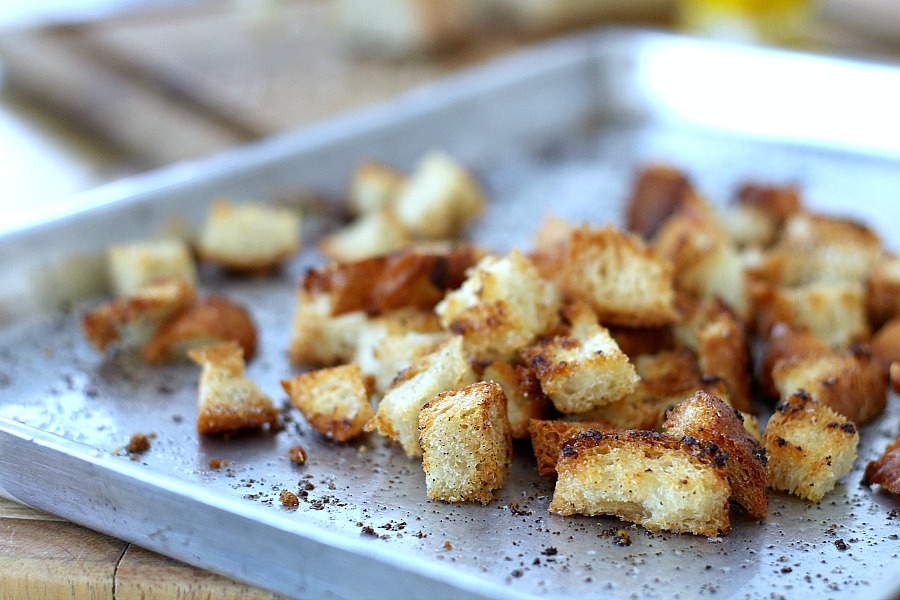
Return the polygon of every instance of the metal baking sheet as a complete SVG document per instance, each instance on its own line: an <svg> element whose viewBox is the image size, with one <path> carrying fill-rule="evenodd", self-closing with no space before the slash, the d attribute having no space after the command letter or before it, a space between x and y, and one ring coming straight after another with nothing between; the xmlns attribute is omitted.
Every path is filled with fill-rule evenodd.
<svg viewBox="0 0 900 600"><path fill-rule="evenodd" d="M196 225L213 197L305 199L306 192L339 196L355 163L371 156L408 169L427 148L441 147L475 167L491 199L487 212L471 231L472 238L498 251L527 246L543 215L600 223L618 220L635 168L649 162L668 162L683 167L712 202L725 203L738 183L749 179L798 185L812 210L856 217L870 224L894 251L900 247L900 122L894 113L900 99L900 72L894 67L693 40L650 32L611 30L557 41L350 115L221 155L113 184L72 200L70 212L0 236L0 494L176 558L297 598L609 598L780 597L889 598L900 594L900 501L860 486L862 468L900 433L900 407L894 394L885 415L863 429L857 466L819 506L772 492L769 518L757 522L733 510L733 531L719 538L650 533L612 518L562 518L546 512L553 486L536 475L528 444L519 444L509 479L489 506L427 502L421 466L373 435L347 446L324 443L295 413L278 433L247 433L226 439L195 433L197 368L189 364L148 367L127 353L97 354L82 337L78 319L98 286L97 253L113 242L149 237L174 218ZM274 277L244 281L204 272L202 289L226 293L249 306L261 332L261 348L247 373L275 399L284 399L278 382L292 373L286 354L297 280L304 269L322 260L309 249ZM312 204L304 227L308 248L331 221L328 205ZM121 451L134 432L155 433L150 450L133 461ZM288 463L288 449L298 443L307 449L310 461L302 468ZM281 489L308 494L294 511L279 505ZM616 545L615 530L629 531L631 546Z"/></svg>

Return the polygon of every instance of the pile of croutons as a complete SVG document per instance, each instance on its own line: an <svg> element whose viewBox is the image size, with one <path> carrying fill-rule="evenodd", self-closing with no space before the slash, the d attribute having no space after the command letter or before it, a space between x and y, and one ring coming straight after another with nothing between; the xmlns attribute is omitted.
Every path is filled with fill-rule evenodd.
<svg viewBox="0 0 900 600"><path fill-rule="evenodd" d="M300 282L288 356L300 373L281 382L293 405L323 436L342 443L370 431L393 440L410 458L422 461L428 498L449 502L490 502L507 475L516 439L530 439L538 474L557 481L549 510L558 514L615 515L651 529L714 536L729 531L732 503L757 520L768 516L767 487L786 491L818 503L854 465L860 426L877 417L885 408L888 381L900 389L900 258L884 251L876 234L856 222L808 213L792 188L745 185L732 205L718 210L701 198L683 174L669 167L648 167L637 175L623 227L545 220L531 248L497 255L455 240L484 207L485 197L472 175L451 158L434 152L409 175L376 163L365 163L355 172L348 195L356 220L323 240L318 248L333 261L306 274ZM211 335L220 345L149 342L143 349L149 359L185 350L202 366L201 409L218 406L210 418L222 427L197 427L206 432L275 422L253 385L244 379L240 338ZM900 494L900 441L866 469L866 481ZM211 402L226 380L230 385L221 396L247 402L248 422L229 421L242 407ZM776 407L762 435L751 398L769 399ZM172 329L172 314L190 314L191 298L154 321Z"/></svg>

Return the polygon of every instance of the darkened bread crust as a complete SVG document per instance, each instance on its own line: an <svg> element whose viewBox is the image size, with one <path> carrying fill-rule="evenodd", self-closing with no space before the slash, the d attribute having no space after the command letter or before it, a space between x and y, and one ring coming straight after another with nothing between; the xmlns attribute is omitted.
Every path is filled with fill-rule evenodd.
<svg viewBox="0 0 900 600"><path fill-rule="evenodd" d="M663 222L678 209L685 195L691 188L689 180L684 173L670 166L664 165L651 165L639 170L632 188L632 194L627 204L626 217L626 225L628 230L648 239L652 238Z"/></svg>
<svg viewBox="0 0 900 600"><path fill-rule="evenodd" d="M556 478L556 467L562 448L579 434L589 430L606 431L616 429L613 424L605 421L586 421L582 422L572 421L531 419L529 423L530 434L539 474L544 477L551 478Z"/></svg>

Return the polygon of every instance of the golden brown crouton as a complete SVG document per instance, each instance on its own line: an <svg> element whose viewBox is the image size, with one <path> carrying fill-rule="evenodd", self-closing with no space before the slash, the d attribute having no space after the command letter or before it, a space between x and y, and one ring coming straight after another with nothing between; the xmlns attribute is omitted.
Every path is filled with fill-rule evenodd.
<svg viewBox="0 0 900 600"><path fill-rule="evenodd" d="M186 359L188 351L204 346L234 340L240 345L247 361L252 360L256 352L257 338L256 327L246 308L223 296L211 296L196 302L175 317L164 324L141 350L146 361L153 363Z"/></svg>
<svg viewBox="0 0 900 600"><path fill-rule="evenodd" d="M700 370L703 375L721 377L729 387L728 399L731 405L743 412L751 412L750 383L750 367L749 344L742 324L728 308L719 299L706 299L690 308L686 320L676 328L676 337L686 346L696 351Z"/></svg>
<svg viewBox="0 0 900 600"><path fill-rule="evenodd" d="M559 292L553 284L542 279L532 264L516 250L501 258L487 256L468 272L468 276L461 287L448 293L434 309L445 327L464 338L467 350L479 359L504 359L513 356L518 349L531 343L541 334L555 325L558 318L556 309L559 302Z"/></svg>
<svg viewBox="0 0 900 600"><path fill-rule="evenodd" d="M422 407L418 420L419 442L422 451L428 499L450 502L480 502L487 505L493 498L493 490L501 487L510 466L512 455L512 445L506 411L506 399L499 385L492 382L478 382L460 389L443 392Z"/></svg>
<svg viewBox="0 0 900 600"><path fill-rule="evenodd" d="M458 246L441 250L411 248L390 255L350 262L331 263L323 268L307 271L300 287L307 292L327 294L331 299L333 316L350 312L363 311L373 314L404 308L416 308L429 311L442 299L447 289L458 287L464 279L464 272L475 262L479 255L478 251L468 246Z"/></svg>
<svg viewBox="0 0 900 600"><path fill-rule="evenodd" d="M679 404L667 414L662 426L664 432L690 443L697 442L705 446L715 445L728 456L726 466L731 487L735 500L745 508L751 517L766 518L768 511L766 488L766 462L765 451L748 432L744 425L741 413L720 400L701 391Z"/></svg>
<svg viewBox="0 0 900 600"><path fill-rule="evenodd" d="M616 429L614 425L605 421L573 421L532 419L529 423L529 428L532 445L537 463L538 471L540 475L551 479L556 477L556 465L559 459L562 448L579 434L589 430L608 431Z"/></svg>
<svg viewBox="0 0 900 600"><path fill-rule="evenodd" d="M726 456L716 450L684 442L668 435L642 431L606 432L589 431L581 434L563 448L557 467L558 478L549 511L565 516L576 514L593 515L610 514L641 525L652 531L666 531L712 536L730 531L729 502L732 493L725 467Z"/></svg>
<svg viewBox="0 0 900 600"><path fill-rule="evenodd" d="M463 351L462 337L455 336L434 351L420 358L408 369L400 374L387 391L380 403L375 416L365 427L366 431L376 431L399 442L409 457L423 456L418 441L419 412L424 405L442 392L461 388L475 381L475 375Z"/></svg>
<svg viewBox="0 0 900 600"><path fill-rule="evenodd" d="M881 414L886 404L886 382L878 364L864 347L855 347L849 351L835 351L828 354L795 357L779 361L773 369L772 375L774 384L784 401L800 390L804 390L823 404L858 424L865 424Z"/></svg>
<svg viewBox="0 0 900 600"><path fill-rule="evenodd" d="M483 381L494 381L500 385L507 399L507 409L511 434L514 439L525 439L530 437L529 426L529 421L533 419L543 419L552 407L552 403L540 387L540 383L535 373L529 367L501 362L493 362L485 369L482 375Z"/></svg>
<svg viewBox="0 0 900 600"><path fill-rule="evenodd" d="M638 237L624 232L612 225L600 229L584 226L573 231L568 242L561 278L562 291L569 297L585 302L594 308L601 323L629 327L651 327L671 324L679 318L675 309L672 265L650 248Z"/></svg>
<svg viewBox="0 0 900 600"><path fill-rule="evenodd" d="M275 268L300 249L300 218L296 213L285 209L278 209L258 203L234 204L226 200L218 200L212 203L197 244L197 252L201 259L235 272L264 272Z"/></svg>
<svg viewBox="0 0 900 600"><path fill-rule="evenodd" d="M150 284L139 289L127 296L115 299L92 310L83 316L82 325L85 335L92 345L103 353L110 344L119 343L124 347L142 346L152 337L165 321L182 311L193 302L195 295L193 285L183 279L173 279Z"/></svg>
<svg viewBox="0 0 900 600"><path fill-rule="evenodd" d="M333 307L333 297L326 293L310 291L301 288L298 292L296 310L289 348L290 362L295 365L331 366L352 360L357 351L360 333L367 320L367 316L363 311L358 311L335 315Z"/></svg>
<svg viewBox="0 0 900 600"><path fill-rule="evenodd" d="M392 214L384 212L372 212L360 217L344 227L326 236L319 244L319 250L330 259L338 261L355 261L390 254L403 248L411 242L411 238L402 225Z"/></svg>
<svg viewBox="0 0 900 600"><path fill-rule="evenodd" d="M795 212L786 220L778 245L798 248L831 245L842 245L847 247L868 248L877 255L881 247L881 242L878 236L869 228L858 222L848 219L805 212Z"/></svg>
<svg viewBox="0 0 900 600"><path fill-rule="evenodd" d="M893 362L890 367L890 377L891 385L895 393L900 394L900 362Z"/></svg>
<svg viewBox="0 0 900 600"><path fill-rule="evenodd" d="M889 375L890 365L896 362L900 362L900 318L893 318L882 326L875 334L872 338L870 345L871 350L882 371L885 375Z"/></svg>
<svg viewBox="0 0 900 600"><path fill-rule="evenodd" d="M626 219L626 226L628 230L648 239L652 238L663 222L679 208L684 197L690 190L690 184L684 173L670 166L662 165L653 165L642 168L637 174L632 189L632 194L627 204Z"/></svg>
<svg viewBox="0 0 900 600"><path fill-rule="evenodd" d="M636 388L639 378L628 358L618 347L605 328L595 325L579 332L579 337L559 336L523 350L521 355L534 370L541 383L541 387L559 411L568 414L583 413L621 398Z"/></svg>
<svg viewBox="0 0 900 600"><path fill-rule="evenodd" d="M782 322L795 329L807 329L831 346L846 347L854 343L867 340L870 332L865 314L865 299L862 285L857 283L816 283L796 288L775 288L765 284L758 283L751 287L756 324L756 333L765 338L776 323Z"/></svg>
<svg viewBox="0 0 900 600"><path fill-rule="evenodd" d="M832 351L831 347L811 332L804 330L796 330L783 323L777 323L772 328L765 342L759 377L759 384L760 390L767 398L774 399L779 398L779 393L772 380L772 372L775 366L779 361L793 357L826 355Z"/></svg>
<svg viewBox="0 0 900 600"><path fill-rule="evenodd" d="M864 473L863 484L868 486L875 485L879 485L886 490L894 494L900 495L900 438L897 438L886 447L882 455L877 459L868 463Z"/></svg>
<svg viewBox="0 0 900 600"><path fill-rule="evenodd" d="M566 221L552 215L546 217L542 220L539 228L534 237L532 248L529 258L543 278L553 281L558 281L566 260L568 244L572 233L577 227Z"/></svg>
<svg viewBox="0 0 900 600"><path fill-rule="evenodd" d="M452 158L437 152L431 152L422 159L414 171L401 187L394 205L394 211L401 223L415 235L433 239L450 238L458 235L464 227L482 212L485 201L482 190L465 168Z"/></svg>
<svg viewBox="0 0 900 600"><path fill-rule="evenodd" d="M638 355L653 354L672 349L674 345L674 339L671 327L642 328L608 327L610 334L624 353L632 359Z"/></svg>
<svg viewBox="0 0 900 600"><path fill-rule="evenodd" d="M868 277L866 284L867 314L872 327L879 327L889 320L900 316L900 256L892 254L883 254L876 262Z"/></svg>
<svg viewBox="0 0 900 600"><path fill-rule="evenodd" d="M352 175L348 198L350 209L354 214L359 215L382 212L393 204L405 178L403 174L391 167L375 161L370 160L359 164Z"/></svg>
<svg viewBox="0 0 900 600"><path fill-rule="evenodd" d="M798 190L791 186L777 186L755 183L745 183L740 186L737 193L739 204L760 210L770 217L779 230L788 218L802 209Z"/></svg>
<svg viewBox="0 0 900 600"><path fill-rule="evenodd" d="M113 291L116 296L125 296L130 295L147 285L170 279L183 279L196 289L198 279L195 265L189 248L183 241L174 239L167 239L114 245L108 249L106 255L108 272Z"/></svg>
<svg viewBox="0 0 900 600"><path fill-rule="evenodd" d="M764 248L772 244L778 233L775 220L763 210L754 206L743 204L735 204L726 208L720 215L723 228L736 246L740 248Z"/></svg>
<svg viewBox="0 0 900 600"><path fill-rule="evenodd" d="M199 388L199 404L197 422L197 430L201 433L220 433L249 428L257 428L266 425L273 427L277 424L278 412L271 399L258 389L254 382L244 376L244 363L241 347L235 342L227 342L189 351L189 357L202 367Z"/></svg>
<svg viewBox="0 0 900 600"><path fill-rule="evenodd" d="M783 490L815 503L819 502L851 468L856 457L859 435L853 423L827 406L816 401L808 394L802 392L792 396L778 405L767 425L763 441L768 457L768 484L771 488Z"/></svg>
<svg viewBox="0 0 900 600"><path fill-rule="evenodd" d="M297 375L293 379L280 381L290 400L291 404L301 412L311 427L329 439L339 442L345 442L359 435L362 431L364 426L374 415L359 366L355 364L350 364L336 367L321 369Z"/></svg>

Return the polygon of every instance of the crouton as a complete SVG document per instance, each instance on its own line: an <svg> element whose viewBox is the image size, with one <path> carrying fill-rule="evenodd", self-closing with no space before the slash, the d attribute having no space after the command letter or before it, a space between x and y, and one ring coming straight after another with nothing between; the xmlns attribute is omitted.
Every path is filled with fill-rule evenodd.
<svg viewBox="0 0 900 600"><path fill-rule="evenodd" d="M82 319L82 327L86 337L93 346L103 353L110 344L117 343L124 347L144 346L165 321L182 311L193 302L195 295L193 285L183 279L171 279L147 285L126 296L117 298L94 309L85 314Z"/></svg>
<svg viewBox="0 0 900 600"><path fill-rule="evenodd" d="M713 536L730 531L729 500L732 494L725 465L727 456L715 449L687 443L669 435L641 431L609 432L586 431L563 448L556 467L558 476L549 511L565 516L576 514L593 515L610 514L641 525L650 530Z"/></svg>
<svg viewBox="0 0 900 600"><path fill-rule="evenodd" d="M900 361L900 318L893 318L882 326L871 339L870 348L883 373L888 376L891 364Z"/></svg>
<svg viewBox="0 0 900 600"><path fill-rule="evenodd" d="M402 186L396 199L394 209L399 221L415 235L435 239L456 237L465 226L482 212L485 201L482 190L472 176L456 160L437 152L431 152L425 156Z"/></svg>
<svg viewBox="0 0 900 600"><path fill-rule="evenodd" d="M776 364L783 359L805 356L818 356L831 353L831 347L811 332L804 330L796 330L783 323L777 323L772 328L765 342L759 376L759 389L767 398L774 399L779 398L779 393L772 379L772 372Z"/></svg>
<svg viewBox="0 0 900 600"><path fill-rule="evenodd" d="M162 326L143 348L142 353L145 360L151 363L186 359L188 351L200 347L233 340L239 342L246 360L252 360L256 352L257 342L257 334L256 327L250 315L246 309L225 296L211 296L196 302Z"/></svg>
<svg viewBox="0 0 900 600"><path fill-rule="evenodd" d="M522 356L532 368L540 381L542 390L550 397L554 405L560 412L568 414L583 413L621 398L636 388L639 378L628 358L618 347L605 328L596 325L581 332L581 337L561 336L542 341L537 345L523 349Z"/></svg>
<svg viewBox="0 0 900 600"><path fill-rule="evenodd" d="M297 295L297 307L293 324L289 349L289 358L293 365L331 366L352 360L357 351L360 332L367 320L366 312L358 311L335 315L333 307L333 298L327 293L309 291L301 288Z"/></svg>
<svg viewBox="0 0 900 600"><path fill-rule="evenodd" d="M772 244L778 233L775 220L763 210L755 206L743 204L738 204L727 207L721 214L722 226L735 245L739 248L764 248Z"/></svg>
<svg viewBox="0 0 900 600"><path fill-rule="evenodd" d="M652 238L663 222L679 208L685 195L691 188L690 183L685 174L671 166L661 165L653 165L642 168L636 175L631 196L626 205L626 228L646 239Z"/></svg>
<svg viewBox="0 0 900 600"><path fill-rule="evenodd" d="M254 382L244 376L244 362L241 348L237 343L232 341L189 351L189 357L202 367L199 386L198 403L197 431L204 434L230 432L242 429L257 428L267 425L271 428L277 425L278 411L269 397L259 390Z"/></svg>
<svg viewBox="0 0 900 600"><path fill-rule="evenodd" d="M636 328L608 327L609 332L619 347L630 359L643 354L653 354L674 348L674 340L671 327Z"/></svg>
<svg viewBox="0 0 900 600"><path fill-rule="evenodd" d="M562 291L572 298L583 301L592 306L602 324L632 327L651 327L671 324L679 318L675 309L672 265L647 246L639 237L621 231L612 224L600 229L584 226L573 231L567 245L566 258L561 275Z"/></svg>
<svg viewBox="0 0 900 600"><path fill-rule="evenodd" d="M675 286L680 291L698 298L719 298L727 304L741 320L746 320L749 313L749 302L744 260L714 209L700 198L694 198L663 224L654 241L654 247L659 254L672 262Z"/></svg>
<svg viewBox="0 0 900 600"><path fill-rule="evenodd" d="M557 476L556 467L562 448L579 434L589 430L608 431L616 429L613 424L605 421L572 421L531 419L528 426L533 449L537 463L538 471L541 476L553 479Z"/></svg>
<svg viewBox="0 0 900 600"><path fill-rule="evenodd" d="M778 405L766 428L763 441L768 457L768 486L794 494L816 504L834 488L839 479L849 472L857 455L859 435L853 423L823 404L818 402L804 391L792 396Z"/></svg>
<svg viewBox="0 0 900 600"><path fill-rule="evenodd" d="M751 369L748 342L742 324L728 308L719 299L707 299L693 305L689 310L686 320L675 328L676 337L686 346L696 351L700 370L703 375L721 377L729 387L728 399L731 405L743 412L751 412L750 382Z"/></svg>
<svg viewBox="0 0 900 600"><path fill-rule="evenodd" d="M544 419L552 406L551 402L541 388L540 383L535 373L529 367L501 362L492 362L483 372L482 377L483 381L494 381L500 385L507 399L507 410L511 434L514 439L525 439L530 438L529 421L533 419Z"/></svg>
<svg viewBox="0 0 900 600"><path fill-rule="evenodd" d="M570 223L555 216L545 216L541 222L540 226L533 239L532 248L529 258L535 266L542 277L548 280L558 282L565 263L568 245L572 232L576 227Z"/></svg>
<svg viewBox="0 0 900 600"><path fill-rule="evenodd" d="M342 263L333 262L323 268L307 271L301 284L302 289L312 293L324 293L331 297L332 312L334 316L349 312L364 311L370 314L376 314L407 307L430 310L443 298L445 291L460 286L464 278L464 272L479 258L479 252L472 247L464 245L441 249L427 249L410 248L390 255Z"/></svg>
<svg viewBox="0 0 900 600"><path fill-rule="evenodd" d="M799 390L804 390L821 403L858 424L868 423L882 413L886 404L886 386L885 379L878 364L864 347L855 347L848 351L836 351L826 354L788 358L776 363L772 373L773 382L784 402Z"/></svg>
<svg viewBox="0 0 900 600"><path fill-rule="evenodd" d="M285 209L279 209L257 203L233 204L227 200L218 200L212 203L197 243L197 252L201 259L234 272L264 272L275 268L300 249L300 218L296 213Z"/></svg>
<svg viewBox="0 0 900 600"><path fill-rule="evenodd" d="M405 229L393 215L385 212L371 212L361 217L339 230L325 237L319 244L320 251L332 260L341 261L355 261L390 254L403 248L412 241Z"/></svg>
<svg viewBox="0 0 900 600"><path fill-rule="evenodd" d="M797 248L804 247L820 247L830 245L835 245L847 247L866 248L877 255L881 248L881 242L879 238L871 229L856 221L830 216L814 214L806 212L796 212L786 219L783 230L778 242L779 246L784 246Z"/></svg>
<svg viewBox="0 0 900 600"><path fill-rule="evenodd" d="M352 439L361 433L364 426L374 415L359 366L355 364L331 367L296 375L293 379L281 381L282 386L289 397L291 404L300 411L312 428L331 440L338 442L344 442Z"/></svg>
<svg viewBox="0 0 900 600"><path fill-rule="evenodd" d="M510 466L512 455L512 445L506 410L506 399L499 385L492 382L478 382L460 389L443 392L422 407L418 420L419 443L422 451L428 499L449 502L480 502L487 505L493 498L493 491L501 487Z"/></svg>
<svg viewBox="0 0 900 600"><path fill-rule="evenodd" d="M900 256L891 254L884 254L877 260L866 281L866 310L870 324L874 327L879 327L889 320L900 316Z"/></svg>
<svg viewBox="0 0 900 600"><path fill-rule="evenodd" d="M768 216L779 231L787 219L802 209L798 190L791 186L777 186L754 183L745 183L738 188L737 197L740 205L760 210Z"/></svg>
<svg viewBox="0 0 900 600"><path fill-rule="evenodd" d="M558 291L554 285L541 279L533 265L517 251L513 251L502 258L487 256L471 269L461 287L451 292L434 308L443 326L464 338L467 350L480 359L504 359L513 356L518 349L531 343L542 333L554 326L557 320Z"/></svg>
<svg viewBox="0 0 900 600"><path fill-rule="evenodd" d="M690 398L680 403L667 413L661 429L666 433L689 443L694 440L705 446L714 445L727 454L726 468L734 498L753 518L766 518L768 511L766 488L766 462L765 451L748 432L744 425L742 414L719 399L700 391Z"/></svg>
<svg viewBox="0 0 900 600"><path fill-rule="evenodd" d="M348 194L349 207L352 213L359 215L382 212L392 206L405 179L404 174L384 164L372 160L361 163L357 166L353 173Z"/></svg>
<svg viewBox="0 0 900 600"><path fill-rule="evenodd" d="M451 338L452 334L441 329L439 321L433 313L420 311L413 309L401 309L368 318L359 330L354 361L358 363L364 376L373 389L379 396L383 394L399 373L411 366L416 359L433 351L441 344Z"/></svg>
<svg viewBox="0 0 900 600"><path fill-rule="evenodd" d="M865 299L862 283L816 283L796 288L777 288L762 284L751 286L756 323L756 332L765 338L777 322L782 322L795 329L807 329L831 346L846 347L869 338L870 331L865 314Z"/></svg>
<svg viewBox="0 0 900 600"><path fill-rule="evenodd" d="M897 438L886 447L882 455L877 459L868 463L865 469L862 483L867 486L879 485L884 489L894 494L900 495L900 438Z"/></svg>
<svg viewBox="0 0 900 600"><path fill-rule="evenodd" d="M108 249L106 255L107 269L113 292L117 296L126 296L132 294L144 286L169 279L181 279L189 283L192 287L196 288L198 279L196 268L189 248L184 242L174 239L167 239L114 245Z"/></svg>
<svg viewBox="0 0 900 600"><path fill-rule="evenodd" d="M461 388L475 382L475 375L463 351L462 337L455 336L435 350L417 360L412 366L397 377L385 394L374 417L365 427L365 431L376 431L399 442L408 456L412 458L422 457L422 453L418 443L418 432L419 412L424 405L442 392Z"/></svg>

